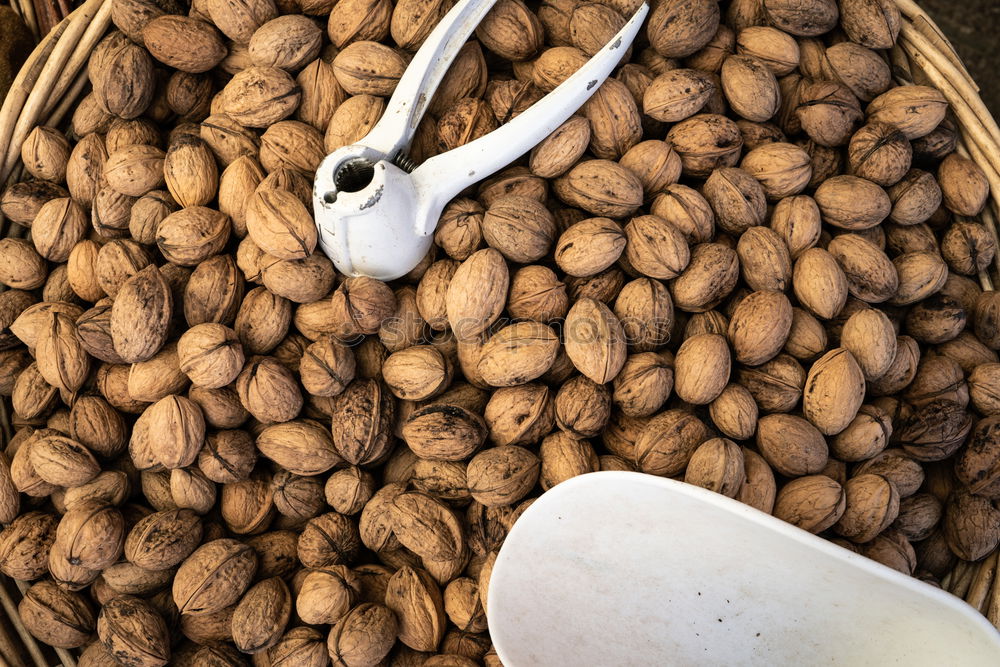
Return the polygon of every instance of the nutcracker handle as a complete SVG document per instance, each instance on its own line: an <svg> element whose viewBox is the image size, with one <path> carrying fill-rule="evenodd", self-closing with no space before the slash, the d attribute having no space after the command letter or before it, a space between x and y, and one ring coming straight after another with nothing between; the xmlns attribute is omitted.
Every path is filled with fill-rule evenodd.
<svg viewBox="0 0 1000 667"><path fill-rule="evenodd" d="M408 66L397 85L381 119L362 141L365 146L395 162L408 151L416 130L442 80L459 52L479 24L495 4L496 0L461 0L449 11L428 36Z"/></svg>
<svg viewBox="0 0 1000 667"><path fill-rule="evenodd" d="M622 29L592 58L554 90L521 114L495 131L460 147L428 159L411 174L420 197L420 210L416 219L419 235L429 235L433 233L441 212L450 200L467 187L488 177L528 152L559 127L585 103L608 78L636 37L649 10L648 4L644 2Z"/></svg>

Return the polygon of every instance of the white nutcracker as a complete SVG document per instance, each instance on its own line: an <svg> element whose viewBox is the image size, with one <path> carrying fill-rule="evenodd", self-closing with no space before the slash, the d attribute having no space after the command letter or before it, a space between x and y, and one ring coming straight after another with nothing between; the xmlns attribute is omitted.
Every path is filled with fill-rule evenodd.
<svg viewBox="0 0 1000 667"><path fill-rule="evenodd" d="M497 0L461 0L430 33L400 80L381 120L360 143L339 149L326 157L316 172L314 206L321 247L342 273L352 276L364 275L388 281L405 275L417 265L429 251L440 215L446 204L468 186L486 178L525 154L561 125L593 95L619 63L636 36L649 10L645 2L610 43L551 93L505 125L487 135L415 166L407 153L416 130L434 94L458 52Z"/></svg>

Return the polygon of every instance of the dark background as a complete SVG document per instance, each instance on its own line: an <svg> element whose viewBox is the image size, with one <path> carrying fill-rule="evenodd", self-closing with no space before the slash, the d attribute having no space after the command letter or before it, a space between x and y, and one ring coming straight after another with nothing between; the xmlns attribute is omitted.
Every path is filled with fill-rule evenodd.
<svg viewBox="0 0 1000 667"><path fill-rule="evenodd" d="M996 117L1000 117L1000 66L1000 0L917 0L952 42L970 72L981 88L982 97Z"/></svg>

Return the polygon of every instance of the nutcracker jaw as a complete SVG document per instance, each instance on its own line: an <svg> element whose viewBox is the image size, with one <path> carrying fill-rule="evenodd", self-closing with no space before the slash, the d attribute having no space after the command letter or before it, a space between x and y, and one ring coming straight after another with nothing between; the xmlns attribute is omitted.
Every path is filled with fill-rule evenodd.
<svg viewBox="0 0 1000 667"><path fill-rule="evenodd" d="M497 0L460 0L428 36L401 78L383 116L370 133L356 145L344 147L327 156L318 169L313 194L320 246L342 273L352 276L365 275L385 281L397 279L414 269L430 250L434 229L446 204L463 190L498 171L532 149L576 112L604 83L637 35L650 8L644 2L616 36L580 69L533 106L497 130L449 152L428 159L414 170L407 153L415 132L439 84L465 42Z"/></svg>
<svg viewBox="0 0 1000 667"><path fill-rule="evenodd" d="M341 272L349 276L367 276L386 281L394 280L404 275L420 262L429 250L432 242L432 235L424 232L426 224L417 213L422 207L415 183L409 174L390 162L382 160L373 163L352 146L327 156L318 173L334 175L332 180L317 179L314 205L320 246ZM335 187L338 179L342 187Z"/></svg>

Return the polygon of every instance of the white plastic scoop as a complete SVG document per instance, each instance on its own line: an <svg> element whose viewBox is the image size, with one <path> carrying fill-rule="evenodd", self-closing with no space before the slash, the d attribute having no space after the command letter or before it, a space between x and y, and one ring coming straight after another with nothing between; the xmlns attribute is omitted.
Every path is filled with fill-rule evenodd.
<svg viewBox="0 0 1000 667"><path fill-rule="evenodd" d="M579 476L558 485L530 506L511 530L495 562L487 601L490 635L505 667L676 665L818 665L995 666L1000 664L1000 634L982 615L956 597L833 544L729 498L680 482L636 473L604 472Z"/></svg>
<svg viewBox="0 0 1000 667"><path fill-rule="evenodd" d="M649 10L645 2L607 45L552 92L500 128L458 148L429 159L415 169L407 154L414 134L434 94L457 53L497 0L459 0L426 39L402 76L379 123L357 144L341 148L326 157L317 170L314 188L314 209L320 245L341 272L351 276L364 275L388 281L410 272L428 253L443 206L465 188L481 181L523 155L559 127L597 91L617 65L637 35Z"/></svg>

